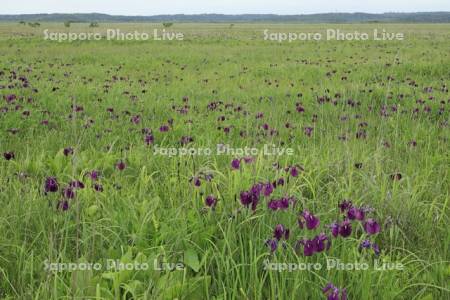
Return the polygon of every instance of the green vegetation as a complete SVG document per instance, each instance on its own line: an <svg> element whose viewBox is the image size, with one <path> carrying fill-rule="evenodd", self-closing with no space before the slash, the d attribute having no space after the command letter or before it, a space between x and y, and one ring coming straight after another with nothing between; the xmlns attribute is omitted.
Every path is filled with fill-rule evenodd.
<svg viewBox="0 0 450 300"><path fill-rule="evenodd" d="M0 24L0 247L0 299L325 299L321 289L329 282L347 290L349 299L449 299L449 163L450 48L449 25L331 25L235 24L232 31L229 24L177 24L176 30L185 33L184 41L91 41L61 42L44 40L42 30L67 32L61 23L43 23L39 29L15 24ZM330 236L328 225L345 218L337 205L345 199L367 210L367 218L375 218L382 230L377 234L368 236L362 222L353 221L350 237L333 237L330 249L307 257L296 242L323 232ZM370 32L375 27L405 34L405 41L301 41L281 43L263 40L263 29L279 32L322 32L329 27L350 31ZM180 156L170 157L154 154L155 147L180 147L183 142L187 147L215 149L218 144L261 149L266 143L294 150L294 155L268 156L256 155L233 170L231 163L240 155ZM286 272L264 270L264 262L326 264L326 258L370 264L366 271L323 269ZM268 183L284 178L284 185L278 184L270 196L262 196L254 211L240 203L241 193L259 182ZM101 263L100 270L52 272L44 269L46 263ZM106 270L107 258L125 263L149 263L148 271ZM165 27L159 24L106 24L97 30L120 28L124 31L151 31ZM273 237L275 225L281 224L290 229L290 237L280 241L273 254L265 242ZM299 213L307 209L320 219L320 226L312 231L298 226ZM267 207L271 198L295 197L287 210L273 211ZM403 264L404 270L374 270L374 260ZM154 264L183 262L185 269L169 271L156 269ZM366 238L380 247L380 254L358 247ZM69 29L74 32L92 32L91 25L75 23ZM218 199L211 208L206 203L209 194ZM49 177L58 180L58 191L54 186Z"/></svg>

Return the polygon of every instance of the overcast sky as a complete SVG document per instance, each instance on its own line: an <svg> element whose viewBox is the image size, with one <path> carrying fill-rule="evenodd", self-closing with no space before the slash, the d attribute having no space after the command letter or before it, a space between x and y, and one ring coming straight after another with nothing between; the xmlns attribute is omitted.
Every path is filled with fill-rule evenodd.
<svg viewBox="0 0 450 300"><path fill-rule="evenodd" d="M272 0L268 1L260 0L128 0L124 1L114 0L0 0L0 14L57 13L88 13L95 12L119 15L142 15L175 14L217 13L230 14L259 13L290 14L302 14L332 12L370 12L374 13L389 12L445 11L450 11L450 0L312 0Z"/></svg>

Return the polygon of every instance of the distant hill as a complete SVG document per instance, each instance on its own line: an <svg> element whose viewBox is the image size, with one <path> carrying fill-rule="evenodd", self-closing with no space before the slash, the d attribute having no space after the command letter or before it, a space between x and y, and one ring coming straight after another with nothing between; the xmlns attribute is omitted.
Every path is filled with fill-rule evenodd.
<svg viewBox="0 0 450 300"><path fill-rule="evenodd" d="M140 16L125 16L94 13L84 14L34 14L12 15L0 15L0 22L17 22L21 21L32 22L62 22L66 21L79 22L180 22L215 22L219 23L260 22L279 22L308 23L414 23L450 23L450 12L419 12L415 13L385 13L381 14L359 13L335 13L292 15L258 14L227 15L221 14L206 14L186 15L182 14L170 15Z"/></svg>

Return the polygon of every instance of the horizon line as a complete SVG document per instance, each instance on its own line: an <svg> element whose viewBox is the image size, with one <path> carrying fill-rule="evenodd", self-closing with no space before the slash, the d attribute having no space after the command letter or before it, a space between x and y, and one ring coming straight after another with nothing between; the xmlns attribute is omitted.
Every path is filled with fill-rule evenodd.
<svg viewBox="0 0 450 300"><path fill-rule="evenodd" d="M212 12L204 13L176 13L172 14L168 13L164 13L151 15L122 14L113 14L98 12L51 12L23 13L18 13L0 14L0 16L10 16L43 15L68 15L95 14L112 16L139 17L146 17L169 16L177 16L181 15L186 16L209 15L239 16L250 15L262 15L285 16L296 16L313 15L336 14L369 14L373 15L394 14L409 14L432 13L450 13L450 11L398 11L376 12L372 12L357 11L353 12L328 12L306 13L288 14L266 13L241 13L237 14L221 13Z"/></svg>

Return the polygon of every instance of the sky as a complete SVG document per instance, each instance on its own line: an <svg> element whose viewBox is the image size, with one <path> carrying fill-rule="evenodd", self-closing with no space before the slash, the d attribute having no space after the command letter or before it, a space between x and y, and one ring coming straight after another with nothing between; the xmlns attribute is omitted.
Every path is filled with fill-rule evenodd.
<svg viewBox="0 0 450 300"><path fill-rule="evenodd" d="M450 11L450 0L312 0L235 0L128 0L124 1L114 0L0 0L0 14L62 13L90 13L94 12L118 15L139 15L180 14L214 13L231 14L262 13L285 14L304 14L334 12L367 12L371 13L394 12L443 11Z"/></svg>

